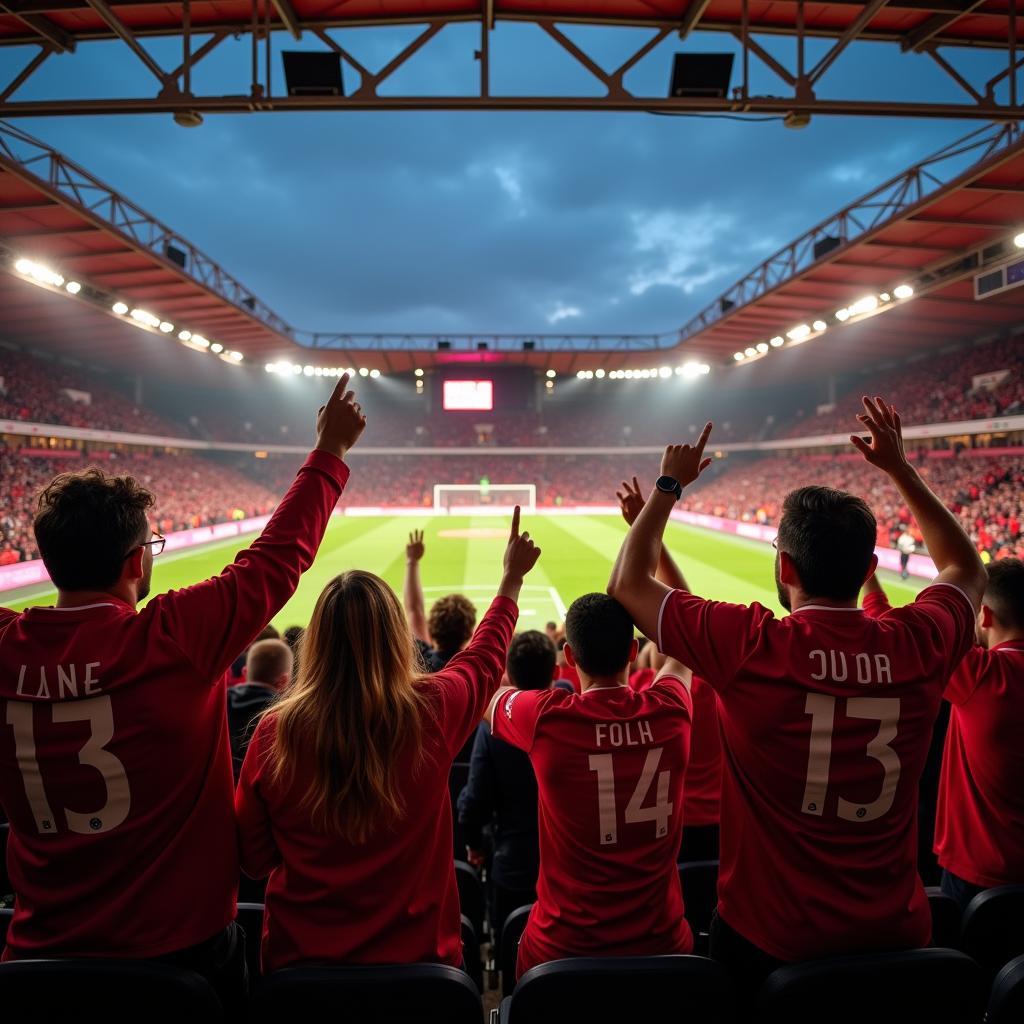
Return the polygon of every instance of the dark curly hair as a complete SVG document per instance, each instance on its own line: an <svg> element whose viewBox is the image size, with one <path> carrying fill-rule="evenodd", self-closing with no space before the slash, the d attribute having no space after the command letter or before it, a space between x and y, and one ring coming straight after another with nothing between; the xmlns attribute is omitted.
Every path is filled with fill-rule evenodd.
<svg viewBox="0 0 1024 1024"><path fill-rule="evenodd" d="M476 608L465 596L458 594L451 594L438 599L431 608L428 621L428 631L433 642L439 653L445 656L450 656L462 649L472 636L476 622Z"/></svg>
<svg viewBox="0 0 1024 1024"><path fill-rule="evenodd" d="M153 495L130 476L110 476L96 467L81 472L58 475L40 494L33 527L40 554L54 584L60 591L101 590L113 586L120 577L125 558L135 546L148 539L150 529L147 512L154 504Z"/></svg>

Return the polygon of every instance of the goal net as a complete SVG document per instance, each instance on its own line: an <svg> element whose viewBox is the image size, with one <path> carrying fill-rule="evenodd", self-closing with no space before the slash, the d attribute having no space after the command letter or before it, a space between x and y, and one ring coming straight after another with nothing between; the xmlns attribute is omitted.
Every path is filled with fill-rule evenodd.
<svg viewBox="0 0 1024 1024"><path fill-rule="evenodd" d="M536 486L531 484L437 484L433 488L434 513L444 515L510 515L515 505L521 505L523 512L536 512Z"/></svg>

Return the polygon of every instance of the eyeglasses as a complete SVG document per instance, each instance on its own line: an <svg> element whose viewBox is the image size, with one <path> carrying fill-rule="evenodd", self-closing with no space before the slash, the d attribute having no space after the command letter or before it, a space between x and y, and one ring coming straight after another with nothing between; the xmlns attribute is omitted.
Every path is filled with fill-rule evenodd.
<svg viewBox="0 0 1024 1024"><path fill-rule="evenodd" d="M152 555L155 557L163 552L166 542L166 537L154 532L153 539L141 543L132 548L124 557L127 558L139 547L150 547Z"/></svg>
<svg viewBox="0 0 1024 1024"><path fill-rule="evenodd" d="M777 551L779 550L778 543L778 537L771 539L771 546Z"/></svg>

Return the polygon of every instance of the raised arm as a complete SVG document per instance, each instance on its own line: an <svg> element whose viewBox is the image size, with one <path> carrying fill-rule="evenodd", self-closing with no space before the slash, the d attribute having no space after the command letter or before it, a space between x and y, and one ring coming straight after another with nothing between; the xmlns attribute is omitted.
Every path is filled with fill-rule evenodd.
<svg viewBox="0 0 1024 1024"><path fill-rule="evenodd" d="M406 547L406 570L403 591L404 604L407 620L414 637L429 645L431 640L427 626L424 597L420 575L420 564L425 552L422 530L414 530L409 535L409 541Z"/></svg>
<svg viewBox="0 0 1024 1024"><path fill-rule="evenodd" d="M865 583L862 589L862 606L864 610L870 617L877 618L888 612L891 608L888 598L876 574L872 574Z"/></svg>
<svg viewBox="0 0 1024 1024"><path fill-rule="evenodd" d="M631 484L628 480L622 482L620 491L616 491L621 513L628 526L632 526L645 504L637 477L633 476ZM681 570L669 552L666 544L662 541L655 577L660 582L671 588L689 592L689 587Z"/></svg>
<svg viewBox="0 0 1024 1024"><path fill-rule="evenodd" d="M672 588L657 579L664 530L677 498L673 491L663 491L655 487L626 536L615 563L608 586L608 593L622 604L645 635L658 642L658 617L665 598ZM689 486L710 463L712 459L704 457L704 450L713 426L708 422L695 445L673 445L666 448L662 458L661 470L663 477L670 477L682 488Z"/></svg>
<svg viewBox="0 0 1024 1024"><path fill-rule="evenodd" d="M327 404L319 409L317 421L317 443L260 536L217 576L188 588L159 595L142 613L150 615L190 659L198 671L213 683L293 595L303 572L311 565L349 472L342 459L359 438L366 422L352 392L347 390L348 376L341 377Z"/></svg>
<svg viewBox="0 0 1024 1024"><path fill-rule="evenodd" d="M987 581L985 568L971 541L955 517L931 490L908 460L904 451L901 420L895 409L880 398L871 399L864 397L863 402L865 412L857 417L870 432L870 441L853 434L849 439L869 463L880 469L890 477L920 527L927 549L939 572L935 582L956 586L964 592L977 612Z"/></svg>

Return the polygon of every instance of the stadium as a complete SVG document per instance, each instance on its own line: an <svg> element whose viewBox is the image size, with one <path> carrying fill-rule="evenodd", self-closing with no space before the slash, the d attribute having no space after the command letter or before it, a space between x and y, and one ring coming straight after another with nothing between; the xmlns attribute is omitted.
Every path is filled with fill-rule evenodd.
<svg viewBox="0 0 1024 1024"><path fill-rule="evenodd" d="M82 987L117 1021L259 1021L329 1012L354 1023L666 1022L1024 1022L1024 100L1024 15L1013 0L521 2L0 0L0 835L7 851L0 877L0 1006L49 1022L80 1011Z"/></svg>

